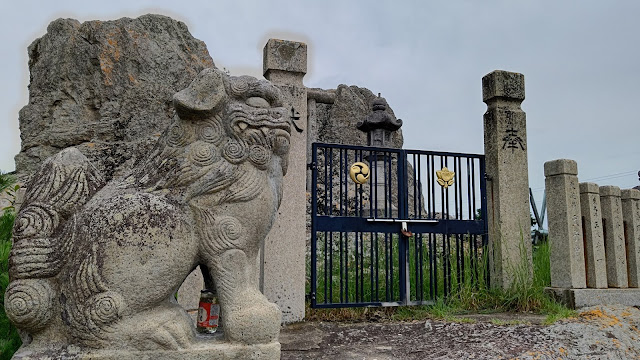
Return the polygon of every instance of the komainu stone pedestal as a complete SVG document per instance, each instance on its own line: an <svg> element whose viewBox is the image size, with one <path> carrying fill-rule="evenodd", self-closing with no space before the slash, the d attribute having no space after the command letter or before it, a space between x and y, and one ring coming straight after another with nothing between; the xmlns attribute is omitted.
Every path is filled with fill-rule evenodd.
<svg viewBox="0 0 640 360"><path fill-rule="evenodd" d="M17 355L12 359L19 360L56 359L99 360L209 360L213 359L220 360L267 360L280 359L280 344L276 342L265 344L248 345L223 342L222 335L217 339L202 338L200 343L196 343L192 349L168 350L133 351L106 350L91 352L82 352L73 347L55 350L58 357L50 357L50 352L23 352Z"/></svg>

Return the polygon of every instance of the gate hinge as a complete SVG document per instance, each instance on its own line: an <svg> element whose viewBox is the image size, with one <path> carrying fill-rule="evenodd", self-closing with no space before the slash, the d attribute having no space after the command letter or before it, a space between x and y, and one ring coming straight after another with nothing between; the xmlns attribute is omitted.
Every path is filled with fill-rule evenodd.
<svg viewBox="0 0 640 360"><path fill-rule="evenodd" d="M307 169L311 170L316 169L316 163L314 162L309 163L307 165Z"/></svg>

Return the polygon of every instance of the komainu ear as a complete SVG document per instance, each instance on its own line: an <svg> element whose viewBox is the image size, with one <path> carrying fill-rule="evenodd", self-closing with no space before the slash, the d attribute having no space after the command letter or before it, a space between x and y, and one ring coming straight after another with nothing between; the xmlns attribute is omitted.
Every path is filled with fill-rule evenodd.
<svg viewBox="0 0 640 360"><path fill-rule="evenodd" d="M196 115L202 113L207 113L216 112L225 99L226 95L223 76L227 76L218 69L212 68L208 68L201 71L188 87L175 94L173 98L174 105L180 116L191 114Z"/></svg>

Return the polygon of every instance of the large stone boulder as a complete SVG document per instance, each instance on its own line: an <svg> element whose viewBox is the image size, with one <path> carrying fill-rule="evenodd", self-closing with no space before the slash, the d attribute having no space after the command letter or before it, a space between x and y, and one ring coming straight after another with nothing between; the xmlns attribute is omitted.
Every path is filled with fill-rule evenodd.
<svg viewBox="0 0 640 360"><path fill-rule="evenodd" d="M135 19L125 18L112 21L89 21L81 23L73 19L58 19L50 24L45 35L32 43L28 48L30 73L29 102L20 112L19 118L22 143L20 152L16 157L16 170L23 182L37 170L45 159L72 145L88 158L108 180L132 164L135 158L143 156L153 147L161 133L169 124L175 113L171 103L172 95L187 86L200 71L215 66L204 43L192 37L184 23L159 15L145 15Z"/></svg>

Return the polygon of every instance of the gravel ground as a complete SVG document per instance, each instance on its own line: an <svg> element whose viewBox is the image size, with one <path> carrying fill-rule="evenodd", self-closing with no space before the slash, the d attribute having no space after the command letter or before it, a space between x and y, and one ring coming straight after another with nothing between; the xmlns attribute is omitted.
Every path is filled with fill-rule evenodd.
<svg viewBox="0 0 640 360"><path fill-rule="evenodd" d="M550 326L540 325L542 318L520 314L499 314L468 316L472 320L465 322L453 322L430 320L407 322L351 323L308 322L286 326L281 333L282 359L382 360L395 359L640 359L640 309L632 307L612 306L583 308L577 317L560 321Z"/></svg>

